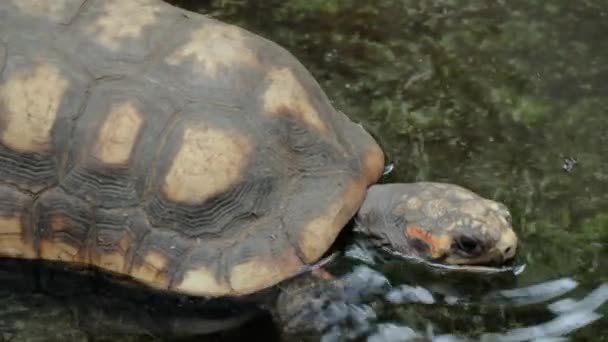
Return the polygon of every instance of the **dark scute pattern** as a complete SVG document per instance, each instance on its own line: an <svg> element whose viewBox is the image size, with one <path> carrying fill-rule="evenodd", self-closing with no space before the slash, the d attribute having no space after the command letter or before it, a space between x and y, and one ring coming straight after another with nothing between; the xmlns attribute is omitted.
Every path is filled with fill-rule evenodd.
<svg viewBox="0 0 608 342"><path fill-rule="evenodd" d="M74 131L74 143L67 165L67 173L60 184L66 192L95 203L99 208L119 208L127 206L134 206L140 203L153 161L156 155L159 142L175 108L171 98L163 87L135 78L110 79L99 82L92 89L92 93ZM133 149L124 164L111 165L103 163L94 154L103 127L114 109L125 104L132 106L142 121L138 132L130 132L135 136Z"/></svg>
<svg viewBox="0 0 608 342"><path fill-rule="evenodd" d="M53 156L47 156L34 153L20 154L0 145L0 179L6 182L14 184L20 188L33 192L37 192L41 189L51 186L57 182L57 162Z"/></svg>
<svg viewBox="0 0 608 342"><path fill-rule="evenodd" d="M317 174L326 171L335 171L341 167L339 165L347 161L345 156L340 155L340 152L335 145L322 136L300 122L287 116L282 116L273 119L269 126L267 134L272 143L268 145L273 154L277 154L285 158L280 166L291 170L301 174Z"/></svg>
<svg viewBox="0 0 608 342"><path fill-rule="evenodd" d="M70 196L58 188L54 188L45 192L36 200L34 208L34 220L41 240L46 240L64 243L72 246L78 249L82 252L86 252L86 247L89 243L88 238L93 232L95 226L93 214L93 210L84 202L75 197ZM53 232L52 223L54 218L63 218L67 224L64 228Z"/></svg>
<svg viewBox="0 0 608 342"><path fill-rule="evenodd" d="M97 231L94 248L98 249L104 253L110 253L120 251L119 241L128 233L128 228L130 225L130 217L126 210L97 210L95 216Z"/></svg>
<svg viewBox="0 0 608 342"><path fill-rule="evenodd" d="M8 217L16 215L22 213L23 210L30 205L32 201L32 197L23 193L19 191L15 188L8 185L0 184L0 216Z"/></svg>
<svg viewBox="0 0 608 342"><path fill-rule="evenodd" d="M187 252L193 242L192 240L184 239L178 232L155 229L150 229L139 244L136 249L133 259L132 267L140 266L145 264L145 257L152 252L163 256L167 260L167 264L165 268L159 271L170 280L182 262L182 255Z"/></svg>
<svg viewBox="0 0 608 342"><path fill-rule="evenodd" d="M110 169L99 166L96 168L74 168L66 177L61 184L62 188L74 195L92 202L95 202L97 207L104 208L116 208L128 206L133 206L139 203L139 198L136 186L128 169Z"/></svg>
<svg viewBox="0 0 608 342"><path fill-rule="evenodd" d="M108 28L96 23L110 15L129 15L129 13L107 12L107 6L112 4L120 5L121 1L88 1L81 9L65 32L57 36L56 44L60 50L75 58L91 72L95 77L114 76L123 76L129 74L139 74L158 49L164 49L168 37L173 31L173 24L177 21L184 19L175 8L161 1L155 1L150 4L155 7L160 5L160 10L155 13L152 21L142 26L139 35L126 34L121 37L112 37L111 41L114 46L105 46L100 42L99 37L104 35L103 30ZM140 4L140 12L147 11L146 5ZM114 24L120 24L120 20L125 18L120 18ZM127 5L126 8L134 8ZM89 31L93 27L93 32Z"/></svg>
<svg viewBox="0 0 608 342"><path fill-rule="evenodd" d="M57 183L59 170L69 147L70 132L80 112L81 104L85 102L88 82L85 75L76 67L67 65L54 52L48 51L46 46L34 41L26 40L19 48L24 54L9 55L0 83L6 82L16 73L31 73L40 62L28 56L34 54L38 54L38 58L59 69L60 76L68 81L68 85L59 104L52 130L52 139L45 151L20 153L0 144L0 179L32 192L37 192L41 189L47 188ZM8 111L0 100L0 132L6 128L6 115ZM39 45L39 50L33 51L35 43Z"/></svg>
<svg viewBox="0 0 608 342"><path fill-rule="evenodd" d="M6 62L7 55L7 51L6 46L4 42L0 41L0 75L1 75L5 66Z"/></svg>
<svg viewBox="0 0 608 342"><path fill-rule="evenodd" d="M108 210L100 209L95 211L96 229L95 245L92 247L99 253L127 252L127 264L130 264L131 254L139 245L142 239L151 229L145 215L141 209L132 208L134 209L114 209ZM123 239L128 240L127 251L122 251L120 244Z"/></svg>
<svg viewBox="0 0 608 342"><path fill-rule="evenodd" d="M162 194L158 194L148 205L148 211L153 225L165 229L173 229L190 238L227 238L233 234L232 228L246 227L273 210L273 202L268 199L276 192L274 180L271 176L267 178L254 178L248 179L226 192L214 197L199 205L187 205L166 200Z"/></svg>
<svg viewBox="0 0 608 342"><path fill-rule="evenodd" d="M285 262L281 257L292 246L289 241L286 232L296 226L291 222L291 218L285 218L286 223L281 216L275 215L259 223L259 229L252 231L248 234L243 236L237 241L239 247L235 248L226 248L223 252L222 260L224 264L228 266L223 268L227 275L232 271L231 267L258 258L268 262L276 262L277 266Z"/></svg>

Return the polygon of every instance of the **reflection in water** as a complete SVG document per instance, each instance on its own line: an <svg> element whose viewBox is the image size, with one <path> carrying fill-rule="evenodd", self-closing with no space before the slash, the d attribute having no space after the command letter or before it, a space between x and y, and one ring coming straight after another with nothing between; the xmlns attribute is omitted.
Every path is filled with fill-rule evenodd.
<svg viewBox="0 0 608 342"><path fill-rule="evenodd" d="M379 322L383 305L431 305L436 303L431 291L419 286L399 285L393 286L383 274L368 266L356 266L352 271L342 276L341 281L347 295L343 296L343 302L334 302L318 313L321 320L326 322L319 331L322 335L322 341L350 341L365 338L369 341L379 342L404 341L470 341L477 340L486 342L553 341L560 337L567 336L577 330L593 323L603 316L595 312L608 298L608 284L604 284L590 293L582 300L565 299L549 304L547 308L558 315L543 322L498 333L481 333L477 338L473 336L463 337L450 334L434 335L432 325L427 325L426 330L417 330L411 327L394 322L386 323ZM541 303L546 303L575 289L579 283L567 277L522 288L494 291L485 296L483 300L498 305L499 298L503 309L533 307Z"/></svg>
<svg viewBox="0 0 608 342"><path fill-rule="evenodd" d="M8 262L9 266L18 265L24 272L18 279L14 267L11 273L1 272L3 287L0 293L0 341L66 340L71 341L113 341L117 340L134 341L156 341L178 339L195 341L205 336L205 341L239 341L254 330L268 341L273 341L275 336L267 318L252 310L248 316L236 315L228 305L212 309L193 299L166 297L129 287L89 274L78 275L54 266L44 271L29 264ZM528 341L533 339L566 336L583 327L590 325L603 316L597 312L608 299L608 284L601 285L581 300L567 298L551 303L542 310L554 313L557 317L546 316L535 323L513 329L503 329L494 333L483 332L476 334L446 334L428 321L422 325L410 324L386 316L387 311L413 307L416 313L426 314L424 309L437 310L445 304L457 311L477 302L471 298L460 298L452 304L434 298L442 298L443 294L432 289L392 281L376 268L383 265L359 265L345 271L340 272L342 258L335 263L326 266L335 269L343 294L334 298L315 312L316 329L322 341L443 341ZM506 313L514 309L513 314L520 315L523 309L539 312L538 305L555 299L574 289L574 282L568 279L560 279L528 287L490 292L483 298L490 303L490 298L500 298L500 304L493 302ZM233 325L244 324L246 319L252 322L234 330ZM462 324L471 324L476 317L469 317ZM35 288L17 288L26 284ZM219 329L227 330L208 334Z"/></svg>
<svg viewBox="0 0 608 342"><path fill-rule="evenodd" d="M544 282L540 284L534 285L528 287L509 290L503 290L492 293L486 296L483 300L487 301L506 300L509 304L521 306L522 305L529 305L546 301L557 297L569 292L578 286L577 282L570 278L564 278L556 280Z"/></svg>
<svg viewBox="0 0 608 342"><path fill-rule="evenodd" d="M558 316L549 322L529 327L514 329L504 334L486 334L482 336L482 341L496 341L513 342L526 341L548 337L556 337L567 335L600 319L602 315L596 312L608 299L608 284L602 284L580 301L568 298L557 301L547 306L549 310ZM528 305L547 301L570 291L576 286L576 282L569 279L561 279L521 289L502 291L501 295L513 301L516 306Z"/></svg>
<svg viewBox="0 0 608 342"><path fill-rule="evenodd" d="M549 308L552 312L556 314L560 314L577 311L592 311L596 310L605 303L608 299L608 284L603 284L593 291L586 297L580 301L576 301L569 298L561 300L550 305Z"/></svg>
<svg viewBox="0 0 608 342"><path fill-rule="evenodd" d="M530 327L520 328L511 330L504 334L498 334L494 335L488 334L482 336L482 341L487 340L490 338L498 342L513 342L528 341L546 337L557 337L569 334L576 330L586 326L599 319L602 316L594 312L584 311L563 314L549 322Z"/></svg>

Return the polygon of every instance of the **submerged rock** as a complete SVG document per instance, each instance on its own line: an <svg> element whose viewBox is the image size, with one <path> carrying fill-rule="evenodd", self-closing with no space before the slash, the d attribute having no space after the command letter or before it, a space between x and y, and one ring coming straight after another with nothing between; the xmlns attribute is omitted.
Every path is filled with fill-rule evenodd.
<svg viewBox="0 0 608 342"><path fill-rule="evenodd" d="M390 290L391 285L388 279L381 273L366 266L356 266L352 272L343 277L344 288L347 302L352 303L359 303L370 299L375 296L383 294Z"/></svg>

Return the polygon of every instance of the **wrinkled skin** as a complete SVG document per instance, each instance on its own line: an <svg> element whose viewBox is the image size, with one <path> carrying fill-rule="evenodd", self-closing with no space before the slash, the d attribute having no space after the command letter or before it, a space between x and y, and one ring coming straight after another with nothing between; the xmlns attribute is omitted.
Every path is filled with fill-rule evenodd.
<svg viewBox="0 0 608 342"><path fill-rule="evenodd" d="M283 332L288 333L315 332L323 331L333 319L324 314L331 303L338 302L343 302L345 294L339 280L335 279L323 279L315 275L305 275L290 281L282 288L272 311L275 321L277 321Z"/></svg>
<svg viewBox="0 0 608 342"><path fill-rule="evenodd" d="M509 210L502 204L482 197L464 188L449 184L422 182L419 183L375 185L369 188L366 198L355 219L355 231L370 241L372 245L387 252L405 257L413 257L435 263L455 266L468 265L500 266L514 259L518 246L518 239L512 227ZM338 279L319 276L320 272L287 281L282 287L273 311L275 318L285 332L296 333L311 331L321 331L334 320L331 305L338 302L349 304L349 299L344 290L344 284Z"/></svg>

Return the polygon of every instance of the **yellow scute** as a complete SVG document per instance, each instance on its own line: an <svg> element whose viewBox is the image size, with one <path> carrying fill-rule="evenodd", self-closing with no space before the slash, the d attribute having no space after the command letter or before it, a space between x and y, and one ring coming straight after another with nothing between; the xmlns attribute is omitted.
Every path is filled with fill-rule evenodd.
<svg viewBox="0 0 608 342"><path fill-rule="evenodd" d="M164 181L163 192L170 200L192 204L201 203L212 196L228 190L241 179L247 165L252 147L252 142L246 137L237 132L221 130L201 125L199 126L186 128L183 134L182 144L173 161Z"/></svg>
<svg viewBox="0 0 608 342"><path fill-rule="evenodd" d="M335 202L328 207L325 212L321 213L304 227L300 233L299 242L299 248L304 258L304 262L309 263L314 263L323 255L335 240L338 234L352 217L360 206L365 195L366 183L354 181L338 196L333 197Z"/></svg>
<svg viewBox="0 0 608 342"><path fill-rule="evenodd" d="M33 246L33 241L26 241L23 233L23 229L20 215L15 215L17 216L0 217L0 256L11 257L18 257L22 258L33 259L37 256Z"/></svg>
<svg viewBox="0 0 608 342"><path fill-rule="evenodd" d="M230 284L235 293L243 295L250 294L272 286L294 275L303 268L303 264L296 255L294 250L291 248L285 252L274 257L257 257L241 263L233 267L230 274Z"/></svg>
<svg viewBox="0 0 608 342"><path fill-rule="evenodd" d="M104 163L112 165L119 164L126 164L129 160L134 148L139 131L143 123L142 116L132 103L126 102L113 106L110 112L102 126L96 144L95 153L97 158Z"/></svg>
<svg viewBox="0 0 608 342"><path fill-rule="evenodd" d="M298 81L291 70L287 68L272 69L266 77L269 82L269 86L262 96L264 111L269 114L274 115L285 114L294 116L297 119L321 132L327 132L327 127L320 117L319 114L310 101L306 90Z"/></svg>
<svg viewBox="0 0 608 342"><path fill-rule="evenodd" d="M147 0L131 0L127 1L117 0L106 0L104 4L105 13L101 16L86 29L88 33L92 34L101 45L112 50L118 50L121 46L121 42L125 39L140 38L143 34L146 27L154 24L161 13L163 9L157 3Z"/></svg>
<svg viewBox="0 0 608 342"><path fill-rule="evenodd" d="M232 290L228 285L220 281L211 271L204 267L200 267L186 272L182 281L174 287L175 291L192 295L217 296L221 296L230 294Z"/></svg>
<svg viewBox="0 0 608 342"><path fill-rule="evenodd" d="M0 115L5 122L5 127L1 134L0 139L4 145L18 152L47 153L51 148L51 133L64 95L69 85L68 81L61 74L59 68L50 64L42 63L30 70L24 70L16 72L6 81L0 85Z"/></svg>
<svg viewBox="0 0 608 342"><path fill-rule="evenodd" d="M79 262L83 261L78 254L79 254L79 249L76 247L64 242L49 240L44 240L40 242L40 255L42 259L69 262Z"/></svg>
<svg viewBox="0 0 608 342"><path fill-rule="evenodd" d="M130 271L131 276L153 287L165 289L169 286L169 280L167 277L167 270L168 260L166 256L154 251L150 251L145 256L140 264L134 265Z"/></svg>
<svg viewBox="0 0 608 342"><path fill-rule="evenodd" d="M178 65L187 62L191 60L195 62L193 66L195 70L209 77L215 77L219 67L246 66L252 66L258 63L257 57L254 53L245 43L245 38L242 30L234 26L218 23L207 23L201 28L193 32L191 36L191 40L179 48L165 59L169 65Z"/></svg>

